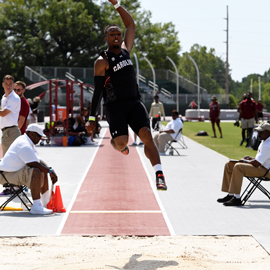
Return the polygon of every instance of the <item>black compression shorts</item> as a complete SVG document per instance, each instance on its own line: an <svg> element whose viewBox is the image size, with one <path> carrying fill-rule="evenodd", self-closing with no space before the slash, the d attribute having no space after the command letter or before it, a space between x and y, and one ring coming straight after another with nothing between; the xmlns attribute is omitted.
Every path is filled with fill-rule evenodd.
<svg viewBox="0 0 270 270"><path fill-rule="evenodd" d="M128 135L128 126L130 126L133 131L138 135L139 130L143 127L146 127L150 129L150 123L147 111L143 103L139 100L125 100L123 101L117 101L106 104L106 118L109 124L111 136L115 138L122 135Z"/></svg>

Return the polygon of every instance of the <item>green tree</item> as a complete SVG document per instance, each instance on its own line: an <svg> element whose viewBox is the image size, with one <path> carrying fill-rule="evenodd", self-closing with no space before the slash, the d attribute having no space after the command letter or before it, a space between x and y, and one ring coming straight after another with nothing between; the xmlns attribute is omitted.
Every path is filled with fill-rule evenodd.
<svg viewBox="0 0 270 270"><path fill-rule="evenodd" d="M69 66L92 67L101 50L106 48L104 37L104 29L106 25L112 22L119 23L124 28L123 24L119 15L112 5L108 2L103 3L101 7L95 3L95 0L5 0L0 2L0 23L1 31L0 36L2 59L9 59L9 61L5 61L5 71L2 75L8 70L12 71L12 74L18 74L19 78L23 78L23 70L25 65L36 66ZM177 64L179 60L180 43L177 38L177 34L172 23L160 24L154 24L150 23L151 13L141 9L139 0L124 0L120 2L132 15L137 26L133 52L137 53L139 59L146 53L148 58L156 68L169 68L170 64L166 60L166 55L170 56ZM142 67L150 68L145 61L141 61Z"/></svg>
<svg viewBox="0 0 270 270"><path fill-rule="evenodd" d="M196 44L191 47L190 53L185 52L181 58L180 57L180 62L179 73L183 76L188 78L195 83L197 83L197 72L195 67L191 60L187 56L188 54L193 58L197 65L199 69L200 75L200 84L203 88L207 89L209 93L225 93L225 63L220 58L215 55L215 50L211 48L208 52L207 47Z"/></svg>
<svg viewBox="0 0 270 270"><path fill-rule="evenodd" d="M99 36L100 28L104 26L104 21L100 12L100 8L91 1L82 1L64 0L60 1L54 0L34 0L30 1L14 0L7 0L0 4L0 25L2 30L1 41L5 43L9 43L10 47L13 52L13 60L19 58L20 62L16 69L20 69L19 65L62 66L92 66L97 52L98 44L102 42L103 37Z"/></svg>
<svg viewBox="0 0 270 270"><path fill-rule="evenodd" d="M229 94L229 107L230 109L234 109L237 108L238 102L236 98L231 94Z"/></svg>
<svg viewBox="0 0 270 270"><path fill-rule="evenodd" d="M265 71L262 77L262 81L265 83L266 83L270 82L270 69L267 70L269 71Z"/></svg>
<svg viewBox="0 0 270 270"><path fill-rule="evenodd" d="M263 84L263 90L261 95L261 99L264 106L264 110L265 108L268 112L269 111L270 105L270 82L268 82Z"/></svg>

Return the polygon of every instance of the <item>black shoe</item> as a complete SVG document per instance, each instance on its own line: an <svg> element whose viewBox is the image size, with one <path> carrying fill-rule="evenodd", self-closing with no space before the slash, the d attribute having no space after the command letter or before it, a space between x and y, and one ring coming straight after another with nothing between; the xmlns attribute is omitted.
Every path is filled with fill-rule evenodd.
<svg viewBox="0 0 270 270"><path fill-rule="evenodd" d="M241 206L242 204L241 200L239 197L238 199L234 197L232 199L226 202L225 201L223 205L226 206Z"/></svg>
<svg viewBox="0 0 270 270"><path fill-rule="evenodd" d="M156 178L156 182L157 190L167 190L167 187L165 182L164 175L162 174L158 174Z"/></svg>
<svg viewBox="0 0 270 270"><path fill-rule="evenodd" d="M245 139L243 139L242 141L241 139L240 146L242 146L243 142L244 144Z"/></svg>
<svg viewBox="0 0 270 270"><path fill-rule="evenodd" d="M228 194L228 195L223 198L221 198L217 199L217 202L222 203L226 202L230 200L235 196L231 195Z"/></svg>

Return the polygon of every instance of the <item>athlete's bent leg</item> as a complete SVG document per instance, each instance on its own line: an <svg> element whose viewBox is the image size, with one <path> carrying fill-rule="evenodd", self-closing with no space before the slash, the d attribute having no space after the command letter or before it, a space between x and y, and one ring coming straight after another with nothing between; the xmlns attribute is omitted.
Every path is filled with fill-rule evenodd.
<svg viewBox="0 0 270 270"><path fill-rule="evenodd" d="M111 144L114 148L115 149L119 151L121 151L125 149L127 145L128 141L128 136L126 135L123 135L119 136L113 139L111 139Z"/></svg>
<svg viewBox="0 0 270 270"><path fill-rule="evenodd" d="M140 138L144 144L145 145L144 150L146 156L150 161L152 165L153 166L161 163L159 153L157 148L152 137L152 135L150 129L146 127L144 127L139 130L139 134L138 134Z"/></svg>
<svg viewBox="0 0 270 270"><path fill-rule="evenodd" d="M138 134L140 138L144 144L144 151L146 156L150 161L155 170L156 174L156 185L158 190L167 190L167 185L166 185L162 169L159 153L155 143L154 142L150 129L148 127L144 127L139 130Z"/></svg>

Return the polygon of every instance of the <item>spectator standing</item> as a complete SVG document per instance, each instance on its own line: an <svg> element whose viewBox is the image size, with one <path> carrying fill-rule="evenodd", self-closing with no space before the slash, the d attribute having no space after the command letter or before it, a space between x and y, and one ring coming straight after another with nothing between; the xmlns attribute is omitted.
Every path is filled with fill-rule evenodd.
<svg viewBox="0 0 270 270"><path fill-rule="evenodd" d="M215 135L211 137L214 138L218 137L216 135L215 124L216 124L219 130L220 134L220 138L223 138L222 133L222 131L220 125L220 118L219 120L220 112L220 105L217 101L217 98L214 96L212 96L211 100L212 100L211 104L209 106L209 117L212 125L212 129L214 134Z"/></svg>
<svg viewBox="0 0 270 270"><path fill-rule="evenodd" d="M21 107L19 115L18 124L18 126L21 132L21 134L24 134L26 130L27 124L27 120L30 110L30 106L28 101L24 96L26 84L25 83L21 81L17 81L14 85L14 90L20 98L21 102Z"/></svg>
<svg viewBox="0 0 270 270"><path fill-rule="evenodd" d="M264 107L261 101L262 100L258 100L257 106L258 120L258 122L261 117L262 120L263 122L263 109Z"/></svg>
<svg viewBox="0 0 270 270"><path fill-rule="evenodd" d="M239 102L237 107L237 111L240 112L240 108L241 102L247 98L247 94L245 92L243 95L243 99Z"/></svg>
<svg viewBox="0 0 270 270"><path fill-rule="evenodd" d="M193 101L189 104L188 108L189 107L192 109L197 109L195 108L199 106L196 104L194 98Z"/></svg>
<svg viewBox="0 0 270 270"><path fill-rule="evenodd" d="M247 140L247 141L246 147L250 146L249 145L253 130L255 119L257 123L257 109L256 102L252 99L252 95L249 91L246 96L246 99L242 101L239 107L239 120L241 120L242 135L242 139L240 143L240 147L242 145L245 140ZM245 133L247 129L247 139L245 137Z"/></svg>
<svg viewBox="0 0 270 270"><path fill-rule="evenodd" d="M159 131L159 127L156 128L156 126L157 122L161 120L161 115L163 115L165 122L165 115L164 108L163 104L159 101L159 96L157 95L154 96L154 101L151 105L150 111L149 114L150 119L152 116L152 129Z"/></svg>
<svg viewBox="0 0 270 270"><path fill-rule="evenodd" d="M14 78L10 75L6 75L3 79L2 85L5 93L2 97L1 102L1 109L0 114L1 120L2 140L1 138L2 144L3 156L4 156L9 147L15 139L21 135L20 129L18 127L18 121L21 104L20 97L13 91L14 83Z"/></svg>
<svg viewBox="0 0 270 270"><path fill-rule="evenodd" d="M30 108L29 107L29 112L27 120L27 126L32 123L35 123L36 121L35 115L34 114L31 109L31 104L32 106L33 102L31 98L28 98L27 100L29 104Z"/></svg>
<svg viewBox="0 0 270 270"><path fill-rule="evenodd" d="M166 126L164 130L160 130L154 137L154 140L159 150L160 155L162 156L166 155L165 152L165 147L167 142L172 140L176 140L176 141L180 139L181 133L177 134L180 129L183 128L183 124L179 117L179 115L178 111L174 110L172 112L172 119Z"/></svg>

